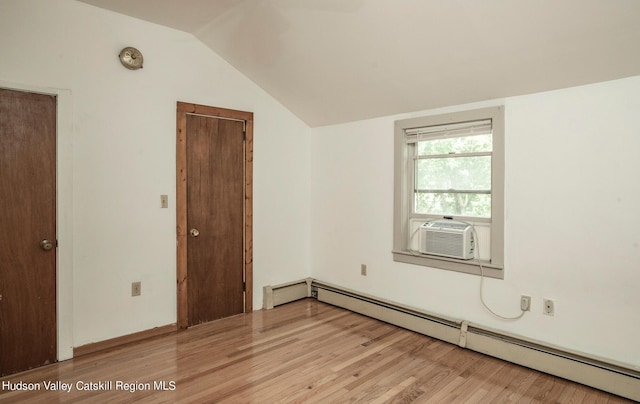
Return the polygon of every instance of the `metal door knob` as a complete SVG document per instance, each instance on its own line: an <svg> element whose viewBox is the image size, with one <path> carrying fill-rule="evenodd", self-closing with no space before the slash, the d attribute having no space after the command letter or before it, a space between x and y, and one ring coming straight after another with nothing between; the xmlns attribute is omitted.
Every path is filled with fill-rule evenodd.
<svg viewBox="0 0 640 404"><path fill-rule="evenodd" d="M54 245L54 242L50 240L44 239L40 242L40 248L45 251L49 251L53 249Z"/></svg>
<svg viewBox="0 0 640 404"><path fill-rule="evenodd" d="M199 235L200 234L198 229L194 228L193 227L190 231L190 235L193 237L198 237Z"/></svg>

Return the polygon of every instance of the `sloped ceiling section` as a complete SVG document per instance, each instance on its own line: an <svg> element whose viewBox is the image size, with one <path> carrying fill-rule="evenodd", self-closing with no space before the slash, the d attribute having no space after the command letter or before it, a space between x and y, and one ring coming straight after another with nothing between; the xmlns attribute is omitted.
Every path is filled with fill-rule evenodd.
<svg viewBox="0 0 640 404"><path fill-rule="evenodd" d="M549 90L640 75L640 1L632 0L265 0L80 0L86 3L192 33L210 48L264 89L312 127Z"/></svg>

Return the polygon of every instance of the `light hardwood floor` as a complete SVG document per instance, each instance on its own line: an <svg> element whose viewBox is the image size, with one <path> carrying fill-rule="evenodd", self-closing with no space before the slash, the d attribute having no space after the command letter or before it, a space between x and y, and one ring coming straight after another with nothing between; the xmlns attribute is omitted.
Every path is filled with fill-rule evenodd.
<svg viewBox="0 0 640 404"><path fill-rule="evenodd" d="M300 402L342 403L349 402L374 403L451 403L455 402L476 403L516 402L521 403L625 403L630 401L584 386L499 360L310 299L306 299L265 311L231 317L176 333L85 356L0 379L0 402L69 403L89 402L104 403L148 402L155 403L255 403ZM71 393L44 390L46 381L70 383ZM5 383L33 383L40 391L9 391ZM79 391L78 387L101 382L112 382L109 390ZM141 383L142 390L131 392L119 383ZM165 382L166 390L156 389L154 382Z"/></svg>

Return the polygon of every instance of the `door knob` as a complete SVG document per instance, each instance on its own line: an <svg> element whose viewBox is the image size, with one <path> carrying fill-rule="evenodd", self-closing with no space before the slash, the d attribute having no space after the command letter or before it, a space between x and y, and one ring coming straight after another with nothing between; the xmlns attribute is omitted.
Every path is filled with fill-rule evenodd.
<svg viewBox="0 0 640 404"><path fill-rule="evenodd" d="M190 235L193 237L198 237L199 235L200 234L198 229L194 228L193 227L190 231Z"/></svg>
<svg viewBox="0 0 640 404"><path fill-rule="evenodd" d="M44 239L40 242L40 248L45 251L49 251L53 249L54 245L54 242L50 240Z"/></svg>

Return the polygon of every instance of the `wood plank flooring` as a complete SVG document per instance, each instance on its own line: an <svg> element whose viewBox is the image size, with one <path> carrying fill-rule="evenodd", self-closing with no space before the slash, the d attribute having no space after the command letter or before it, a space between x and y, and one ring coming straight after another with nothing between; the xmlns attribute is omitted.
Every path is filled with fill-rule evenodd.
<svg viewBox="0 0 640 404"><path fill-rule="evenodd" d="M375 403L626 403L630 401L601 391L502 361L310 299L305 299L270 310L235 316L195 327L188 330L80 357L0 379L0 403L94 403ZM48 390L45 382L69 383L71 392ZM16 386L40 388L34 391L10 390Z"/></svg>

